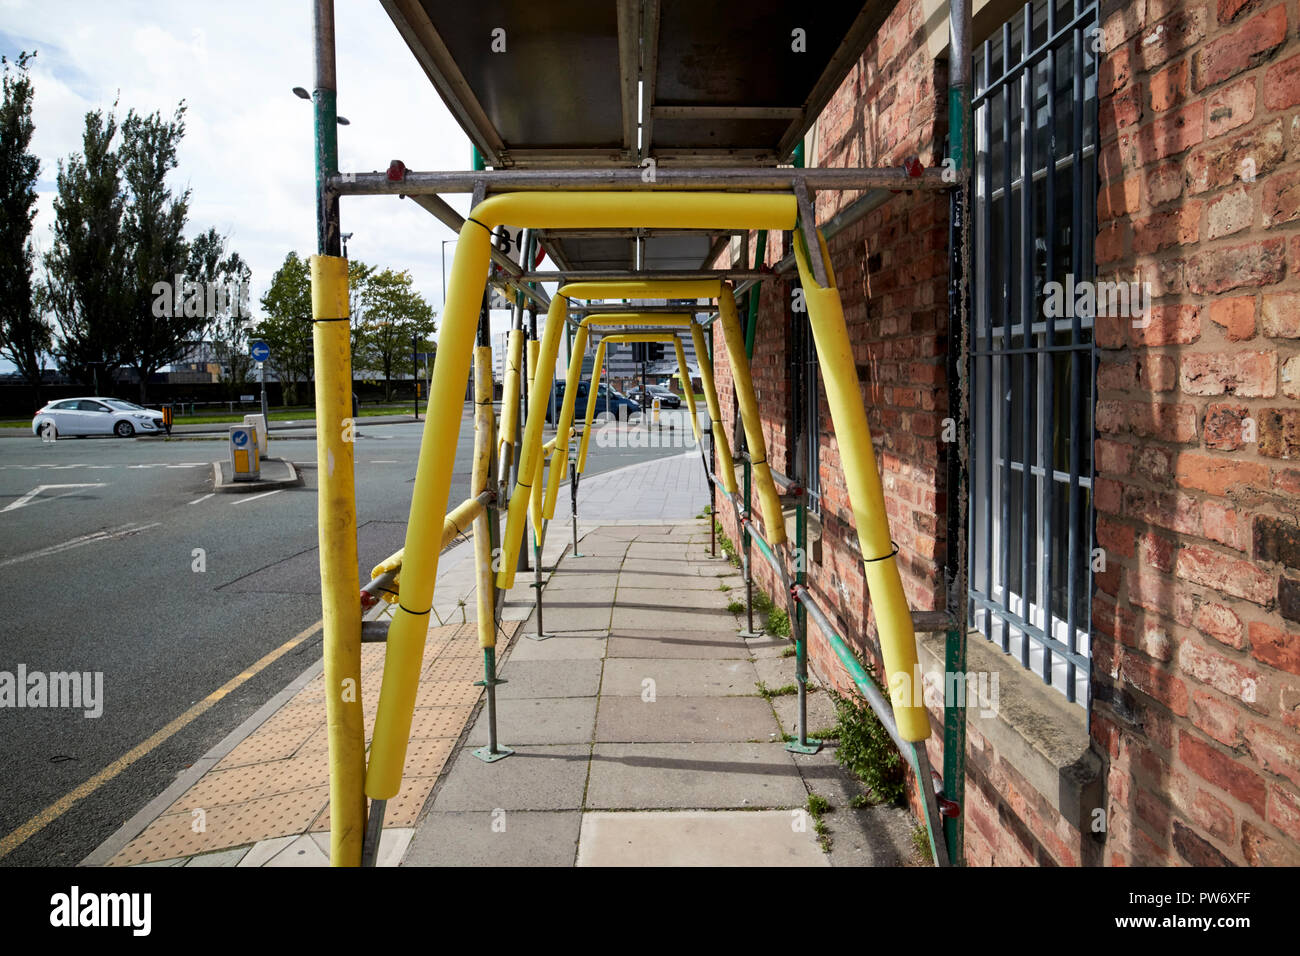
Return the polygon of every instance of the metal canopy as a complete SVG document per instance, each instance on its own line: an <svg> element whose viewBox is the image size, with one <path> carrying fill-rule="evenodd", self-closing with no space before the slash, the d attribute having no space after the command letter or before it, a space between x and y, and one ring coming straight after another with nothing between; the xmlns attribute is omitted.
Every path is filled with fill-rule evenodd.
<svg viewBox="0 0 1300 956"><path fill-rule="evenodd" d="M785 162L897 0L822 0L803 4L780 0L571 0L560 3L495 0L449 3L433 0L380 0L446 104L492 168L527 168L542 165L629 166L648 158L676 165L774 165Z"/></svg>
<svg viewBox="0 0 1300 956"><path fill-rule="evenodd" d="M563 3L476 0L467 4L434 0L380 0L446 104L496 176L565 169L594 173L620 170L641 180L656 174L673 180L676 171L770 168L790 162L793 151L894 6L897 0L824 0L802 4L781 0L567 0ZM665 234L546 230L539 240L561 271L679 271L709 268L728 237L701 232ZM411 196L413 183L405 180L393 187Z"/></svg>

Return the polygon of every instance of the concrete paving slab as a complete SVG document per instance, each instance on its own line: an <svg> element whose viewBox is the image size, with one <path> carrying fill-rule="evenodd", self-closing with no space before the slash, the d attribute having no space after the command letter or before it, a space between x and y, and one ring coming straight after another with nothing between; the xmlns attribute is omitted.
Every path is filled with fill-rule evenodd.
<svg viewBox="0 0 1300 956"><path fill-rule="evenodd" d="M665 697L648 702L638 697L607 697L602 699L596 726L596 740L600 742L697 742L765 740L779 731L770 707L764 699L755 697Z"/></svg>
<svg viewBox="0 0 1300 956"><path fill-rule="evenodd" d="M795 866L826 867L831 863L814 839L810 825L802 833L794 830L790 811L712 811L693 810L673 812L590 812L583 815L577 858L577 866L743 866L750 867Z"/></svg>
<svg viewBox="0 0 1300 956"><path fill-rule="evenodd" d="M608 605L598 606L581 605L575 606L569 602L555 599L554 594L551 599L543 596L543 624L548 633L554 631L596 631L610 629L611 609ZM524 634L535 630L535 613L524 627Z"/></svg>
<svg viewBox="0 0 1300 956"><path fill-rule="evenodd" d="M545 591L548 596L551 592L578 593L591 592L597 594L612 592L618 583L620 573L616 570L606 571L577 571L571 572L563 567L552 573L547 581ZM532 604L532 594L530 590L528 604Z"/></svg>
<svg viewBox="0 0 1300 956"><path fill-rule="evenodd" d="M726 611L731 598L729 594L717 590L699 589L680 590L669 583L662 584L657 581L651 586L641 587L623 579L618 589L615 603L617 607L640 608L655 608L670 607L678 609L692 609Z"/></svg>
<svg viewBox="0 0 1300 956"><path fill-rule="evenodd" d="M488 764L477 759L466 748L459 753L443 784L435 795L431 811L480 810L487 808L510 810L578 810L582 804L584 786L587 778L590 750L588 745L518 747L513 755L503 760Z"/></svg>
<svg viewBox="0 0 1300 956"><path fill-rule="evenodd" d="M718 630L736 626L735 616L726 610L689 608L673 606L630 606L619 604L614 606L611 624L611 630L659 628L670 632Z"/></svg>
<svg viewBox="0 0 1300 956"><path fill-rule="evenodd" d="M606 661L601 689L602 696L607 698L621 696L641 698L646 692L645 680L653 680L653 690L656 697L698 697L754 694L756 677L753 664L745 660L615 658Z"/></svg>
<svg viewBox="0 0 1300 956"><path fill-rule="evenodd" d="M784 658L786 648L793 648L793 642L789 639L774 635L764 634L758 638L746 639L746 643L750 651L750 655L757 659ZM761 627L761 615L755 614L755 627ZM748 620L743 610L737 617L744 623ZM737 599L743 602L744 598L743 587ZM793 656L790 660L791 674L793 674ZM731 594L737 594L734 590Z"/></svg>
<svg viewBox="0 0 1300 956"><path fill-rule="evenodd" d="M197 855L189 859L184 865L188 867L225 867L236 866L239 862L249 851L251 847L245 846L232 849Z"/></svg>
<svg viewBox="0 0 1300 956"><path fill-rule="evenodd" d="M591 742L596 712L596 697L555 698L499 700L497 710L499 744L512 748L522 745L587 743ZM472 747L488 743L487 710L484 706L469 734L468 742Z"/></svg>
<svg viewBox="0 0 1300 956"><path fill-rule="evenodd" d="M602 659L606 653L608 631L582 632L559 632L540 642L526 637L531 631L531 624L517 639L510 652L508 660L519 662L560 660L573 661Z"/></svg>
<svg viewBox="0 0 1300 956"><path fill-rule="evenodd" d="M696 630L672 633L662 629L619 629L610 632L607 656L629 658L748 659L748 649L733 629Z"/></svg>
<svg viewBox="0 0 1300 956"><path fill-rule="evenodd" d="M425 819L407 851L403 866L573 866L582 817L581 811L503 811L432 811Z"/></svg>
<svg viewBox="0 0 1300 956"><path fill-rule="evenodd" d="M835 725L837 720L833 702L825 691L820 689L807 694L807 709L808 731L812 734ZM773 707L784 731L793 734L797 734L798 706L798 695L788 695L772 699Z"/></svg>
<svg viewBox="0 0 1300 956"><path fill-rule="evenodd" d="M689 570L656 570L650 571L626 569L619 576L619 586L655 589L718 591L718 582L728 579L702 575ZM731 594L736 594L734 589Z"/></svg>
<svg viewBox="0 0 1300 956"><path fill-rule="evenodd" d="M601 686L601 662L597 660L522 660L514 659L501 669L501 676L508 682L497 687L498 701L526 698L569 698L594 697Z"/></svg>
<svg viewBox="0 0 1300 956"><path fill-rule="evenodd" d="M757 807L802 807L808 794L789 753L780 744L722 743L689 744L681 743L649 744L597 744L593 751L585 805L590 809L703 809Z"/></svg>

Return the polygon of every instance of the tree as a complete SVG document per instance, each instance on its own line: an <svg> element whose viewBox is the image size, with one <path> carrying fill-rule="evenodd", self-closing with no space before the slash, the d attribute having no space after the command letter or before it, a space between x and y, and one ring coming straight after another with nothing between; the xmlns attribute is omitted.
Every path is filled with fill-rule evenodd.
<svg viewBox="0 0 1300 956"><path fill-rule="evenodd" d="M156 112L145 117L130 110L122 125L121 166L129 197L124 210L123 233L129 256L128 284L123 292L127 302L121 342L122 361L138 374L140 401L146 400L148 377L165 366L181 359L189 348L200 342L214 318L210 296L202 294L197 308L191 294L181 304L179 290L174 288L176 277L186 275L191 259L183 234L188 214L189 188L174 194L166 181L169 173L178 166L177 150L185 131L183 101L169 121ZM158 284L171 286L173 308L158 308Z"/></svg>
<svg viewBox="0 0 1300 956"><path fill-rule="evenodd" d="M39 161L29 148L34 129L32 118L33 89L27 66L35 53L22 52L15 64L0 56L3 73L3 98L0 102L0 353L13 362L25 379L35 387L39 406L44 356L51 346L51 329L37 305L33 283L34 252L29 239L34 219Z"/></svg>
<svg viewBox="0 0 1300 956"><path fill-rule="evenodd" d="M132 307L128 280L129 256L121 225L126 201L118 155L111 147L118 128L113 113L87 112L83 136L83 151L58 164L53 248L44 256L46 279L41 300L54 314L59 325L55 338L57 359L66 374L83 385L97 385L102 370L108 382L121 363L120 342L124 335L127 315Z"/></svg>
<svg viewBox="0 0 1300 956"><path fill-rule="evenodd" d="M225 294L214 294L210 333L213 354L220 369L220 381L230 387L231 394L249 380L254 362L249 354L251 315L247 306L247 293L252 271L236 251L227 252L227 239L211 228L195 238L189 245L189 274L207 287L215 287Z"/></svg>
<svg viewBox="0 0 1300 956"><path fill-rule="evenodd" d="M383 372L386 402L392 399L392 379L394 374L414 374L415 364L411 349L413 337L419 342L431 336L436 328L434 310L414 288L413 280L409 272L386 269L371 275L363 292L364 316L359 354L360 360Z"/></svg>
<svg viewBox="0 0 1300 956"><path fill-rule="evenodd" d="M272 278L269 288L260 301L264 317L253 333L268 344L271 352L269 363L276 372L282 384L282 398L285 405L299 402L298 387L300 382L311 383L313 371L311 283L308 261L291 251Z"/></svg>

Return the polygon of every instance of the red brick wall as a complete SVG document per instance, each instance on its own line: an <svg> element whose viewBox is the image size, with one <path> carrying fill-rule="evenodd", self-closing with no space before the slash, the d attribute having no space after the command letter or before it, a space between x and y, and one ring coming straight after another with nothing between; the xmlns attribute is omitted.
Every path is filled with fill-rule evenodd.
<svg viewBox="0 0 1300 956"><path fill-rule="evenodd" d="M1264 0L1126 0L1102 4L1104 48L1100 79L1099 277L1151 282L1154 309L1145 329L1126 319L1098 319L1097 540L1107 554L1094 599L1093 738L1108 761L1109 823L1107 864L1300 864L1300 466L1300 142L1300 11L1295 3Z"/></svg>

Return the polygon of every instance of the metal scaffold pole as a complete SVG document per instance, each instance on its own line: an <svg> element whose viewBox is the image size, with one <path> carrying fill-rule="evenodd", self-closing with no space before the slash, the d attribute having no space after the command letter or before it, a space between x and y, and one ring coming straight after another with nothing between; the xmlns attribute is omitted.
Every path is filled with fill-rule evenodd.
<svg viewBox="0 0 1300 956"><path fill-rule="evenodd" d="M338 198L326 188L338 165L334 23L333 0L316 0L314 6L315 82L312 97L314 109L317 254L311 260L315 395L317 412L318 520L323 627L323 657L330 768L330 859L333 866L359 866L362 862L366 820L364 789L365 749L361 686L361 613L356 530L353 427L351 416L352 383L347 263L342 257ZM376 832L382 824L383 804L379 802L371 809Z"/></svg>

